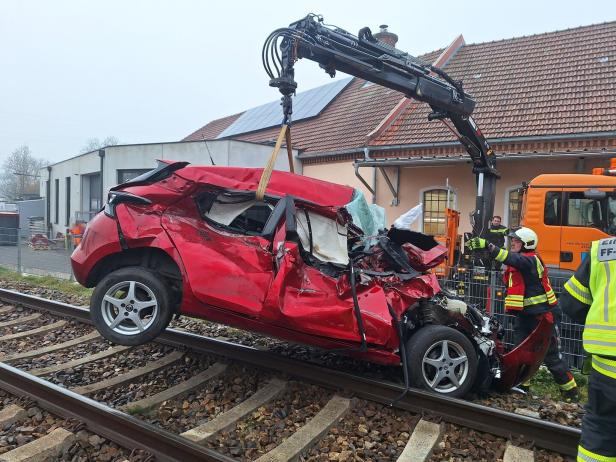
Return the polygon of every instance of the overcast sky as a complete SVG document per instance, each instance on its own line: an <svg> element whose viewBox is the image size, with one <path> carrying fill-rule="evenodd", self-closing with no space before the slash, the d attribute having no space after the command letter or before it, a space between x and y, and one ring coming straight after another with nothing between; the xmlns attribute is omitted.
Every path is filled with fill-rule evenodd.
<svg viewBox="0 0 616 462"><path fill-rule="evenodd" d="M365 25L377 32L379 24L389 24L389 30L399 35L398 48L417 55L447 46L458 34L463 34L467 43L484 42L616 20L616 3L612 0L597 1L543 0L485 1L459 0L388 0L240 1L132 1L128 0L54 1L0 0L0 162L19 145L27 144L35 156L57 161L77 154L90 138L117 137L121 143L177 141L211 120L272 101L279 97L276 89L271 89L261 63L261 46L270 32L312 12L323 14L326 21L355 33ZM295 68L300 91L328 83L330 78L313 63L304 61Z"/></svg>

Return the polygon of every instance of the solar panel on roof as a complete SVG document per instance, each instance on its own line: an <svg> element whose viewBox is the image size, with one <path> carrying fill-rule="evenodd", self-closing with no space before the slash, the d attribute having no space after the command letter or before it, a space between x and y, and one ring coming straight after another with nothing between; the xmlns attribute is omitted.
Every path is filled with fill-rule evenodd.
<svg viewBox="0 0 616 462"><path fill-rule="evenodd" d="M298 121L316 116L351 82L352 78L348 77L322 86L299 93L294 97L293 106L293 121ZM234 122L217 136L217 138L222 138L272 127L280 124L282 120L282 108L279 100L272 102L246 111Z"/></svg>

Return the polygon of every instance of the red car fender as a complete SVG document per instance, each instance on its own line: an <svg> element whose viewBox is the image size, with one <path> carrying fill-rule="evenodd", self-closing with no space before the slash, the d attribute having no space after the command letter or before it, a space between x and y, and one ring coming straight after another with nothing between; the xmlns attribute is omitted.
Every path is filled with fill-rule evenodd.
<svg viewBox="0 0 616 462"><path fill-rule="evenodd" d="M496 387L501 391L505 391L519 384L524 382L534 375L542 363L546 354L551 340L554 321L551 313L542 314L538 325L525 340L512 350L502 356L501 363L501 377L497 380Z"/></svg>
<svg viewBox="0 0 616 462"><path fill-rule="evenodd" d="M102 259L109 255L121 252L121 248L118 238L117 222L103 213L97 213L90 222L87 227L81 242L72 253L71 258L71 264L75 278L79 283L87 287L88 277L96 264Z"/></svg>
<svg viewBox="0 0 616 462"><path fill-rule="evenodd" d="M149 244L164 235L166 242L170 242L161 224L162 207L158 206L130 204L119 204L115 210L116 216L120 226L125 243L130 248L150 246Z"/></svg>
<svg viewBox="0 0 616 462"><path fill-rule="evenodd" d="M197 315L202 311L199 307L200 303L194 296L184 264L180 255L167 233L161 225L161 219L160 210L155 209L144 211L148 206L121 204L116 207L116 215L120 225L126 246L130 249L147 248L154 248L159 249L166 253L177 265L183 280L182 287L182 301L179 313Z"/></svg>

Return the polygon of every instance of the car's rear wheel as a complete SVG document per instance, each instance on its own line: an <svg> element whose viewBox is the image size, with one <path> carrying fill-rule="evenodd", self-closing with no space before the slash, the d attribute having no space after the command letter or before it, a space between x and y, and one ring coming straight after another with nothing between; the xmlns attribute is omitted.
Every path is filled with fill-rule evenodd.
<svg viewBox="0 0 616 462"><path fill-rule="evenodd" d="M438 325L428 325L416 332L407 342L407 348L409 373L412 386L429 390L441 394L453 397L462 397L470 391L476 378L478 364L476 351L469 339L460 332L450 327Z"/></svg>
<svg viewBox="0 0 616 462"><path fill-rule="evenodd" d="M91 317L96 327L103 337L115 343L123 345L138 345L148 342L156 337L167 327L172 315L169 291L161 279L151 272L140 267L128 267L116 270L105 277L96 287L91 298L90 307Z"/></svg>

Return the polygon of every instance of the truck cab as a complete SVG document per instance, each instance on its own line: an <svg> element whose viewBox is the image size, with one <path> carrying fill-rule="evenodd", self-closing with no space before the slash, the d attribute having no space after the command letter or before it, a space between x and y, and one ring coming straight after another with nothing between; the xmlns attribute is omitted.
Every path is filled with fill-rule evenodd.
<svg viewBox="0 0 616 462"><path fill-rule="evenodd" d="M612 159L610 169L596 168L592 174L542 174L533 179L524 189L522 211L522 225L532 228L539 236L541 255L547 265L555 269L562 270L563 275L576 269L588 253L592 241L615 235L616 231L616 159Z"/></svg>

